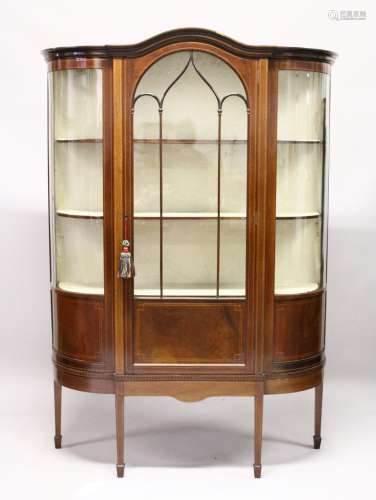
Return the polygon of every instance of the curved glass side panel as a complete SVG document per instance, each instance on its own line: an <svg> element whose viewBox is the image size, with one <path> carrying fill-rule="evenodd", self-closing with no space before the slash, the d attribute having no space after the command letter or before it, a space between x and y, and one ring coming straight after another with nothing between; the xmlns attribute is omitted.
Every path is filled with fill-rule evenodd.
<svg viewBox="0 0 376 500"><path fill-rule="evenodd" d="M103 260L103 172L102 117L102 69L72 69L49 72L49 91L50 193L52 268L52 285L70 292L90 294L103 294L104 279Z"/></svg>
<svg viewBox="0 0 376 500"><path fill-rule="evenodd" d="M102 139L102 70L96 69L72 69L53 72L54 112L54 135L56 140L69 139L75 140L82 139Z"/></svg>
<svg viewBox="0 0 376 500"><path fill-rule="evenodd" d="M136 296L199 297L246 296L245 275L247 200L247 164L248 104L243 84L234 70L222 60L209 54L196 51L182 51L164 57L150 67L139 81L134 97L133 104L134 253L136 272L134 292ZM149 246L155 260L147 259L148 252L142 246L142 242Z"/></svg>
<svg viewBox="0 0 376 500"><path fill-rule="evenodd" d="M278 140L283 141L324 141L325 111L325 101L327 97L327 83L328 78L326 74L315 72L288 70L280 70L278 74Z"/></svg>
<svg viewBox="0 0 376 500"><path fill-rule="evenodd" d="M321 288L324 284L326 252L326 157L325 153L327 140L326 123L328 112L327 100L329 93L329 76L323 73L291 70L280 70L278 76L278 111L277 144L276 254L275 271L275 293L283 295L305 293Z"/></svg>

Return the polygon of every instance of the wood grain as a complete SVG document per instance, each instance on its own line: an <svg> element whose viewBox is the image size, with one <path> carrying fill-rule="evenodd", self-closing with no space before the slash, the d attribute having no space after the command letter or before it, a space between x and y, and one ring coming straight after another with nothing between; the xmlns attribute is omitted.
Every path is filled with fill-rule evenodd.
<svg viewBox="0 0 376 500"><path fill-rule="evenodd" d="M255 428L254 437L254 474L255 478L260 478L262 466L261 461L262 439L263 415L263 395L258 395L254 397L255 403L255 409L254 430Z"/></svg>
<svg viewBox="0 0 376 500"><path fill-rule="evenodd" d="M229 53L247 59L264 58L308 60L333 63L337 54L328 50L294 47L258 46L247 45L213 31L201 28L180 28L159 34L140 43L132 45L81 46L52 48L43 50L42 53L47 61L58 59L87 57L132 58L138 58L160 49L167 49L170 45L178 43L187 44L191 42L197 42L220 48Z"/></svg>
<svg viewBox="0 0 376 500"><path fill-rule="evenodd" d="M288 361L302 359L310 357L321 352L323 347L322 315L323 313L323 293L309 297L300 297L293 300L288 300L278 299L275 301L274 322L274 344L273 361Z"/></svg>
<svg viewBox="0 0 376 500"><path fill-rule="evenodd" d="M117 458L117 466L116 464L117 471L117 475L119 478L124 476L124 470L125 466L124 461L124 402L124 396L117 394L115 396L116 429Z"/></svg>
<svg viewBox="0 0 376 500"><path fill-rule="evenodd" d="M319 449L321 445L321 428L322 412L323 390L323 380L321 383L315 387L315 412L314 433L313 440L315 449Z"/></svg>
<svg viewBox="0 0 376 500"><path fill-rule="evenodd" d="M58 352L66 357L74 360L92 363L104 363L105 356L104 349L104 316L103 297L83 295L79 296L61 292L55 292L56 296L56 319Z"/></svg>
<svg viewBox="0 0 376 500"><path fill-rule="evenodd" d="M117 457L118 477L124 476L124 398L130 396L168 396L191 402L210 397L234 396L255 397L255 445L254 476L261 477L263 394L282 394L315 388L314 447L320 448L323 383L325 312L325 290L294 296L274 296L275 245L278 70L311 71L329 73L336 55L328 51L301 48L248 46L208 30L187 28L167 32L135 45L97 47L93 46L50 49L44 51L49 71L96 68L103 70L104 260L104 297L52 290L55 427L55 447L61 447L61 394L63 385L81 391L115 394ZM242 301L234 299L134 299L132 279L124 281L117 276L120 241L125 237L133 242L133 96L139 80L151 65L163 57L181 50L203 51L219 58L232 67L244 85L248 101L247 198L246 298ZM184 142L206 142L200 138Z"/></svg>
<svg viewBox="0 0 376 500"><path fill-rule="evenodd" d="M134 353L134 365L169 365L179 371L179 364L190 364L194 365L207 364L223 365L228 364L237 364L244 365L245 360L244 343L244 326L245 316L243 303L189 302L182 300L177 302L143 301L138 301L135 308ZM214 369L219 370L218 365Z"/></svg>
<svg viewBox="0 0 376 500"><path fill-rule="evenodd" d="M275 251L266 248L266 233L269 222L266 210L266 203L267 197L271 194L267 192L268 130L268 85L269 71L268 66L269 62L265 59L261 59L258 63L258 70L257 75L258 85L257 108L257 144L256 148L257 154L257 177L256 194L257 198L256 219L256 249L255 262L256 270L255 310L254 314L255 330L255 374L264 372L263 365L264 337L265 323L265 308L270 297L267 296L267 292L271 290L266 281L266 261L267 251Z"/></svg>
<svg viewBox="0 0 376 500"><path fill-rule="evenodd" d="M58 381L54 380L54 402L55 424L55 433L54 440L55 448L57 449L61 448L62 439L61 428L61 421L62 405L61 407L62 399L62 386Z"/></svg>
<svg viewBox="0 0 376 500"><path fill-rule="evenodd" d="M113 261L114 283L114 319L115 353L115 373L124 373L124 325L123 321L124 307L124 290L123 281L117 275L119 256L124 227L123 195L124 177L124 160L123 139L124 135L123 126L123 61L120 59L114 59L113 64L113 132L114 136L113 169L113 209L114 219L113 242Z"/></svg>

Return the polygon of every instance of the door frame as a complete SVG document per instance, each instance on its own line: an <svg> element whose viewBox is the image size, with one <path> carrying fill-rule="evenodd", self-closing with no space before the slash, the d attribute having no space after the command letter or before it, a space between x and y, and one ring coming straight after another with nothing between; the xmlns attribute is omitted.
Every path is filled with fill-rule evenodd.
<svg viewBox="0 0 376 500"><path fill-rule="evenodd" d="M220 367L188 367L191 373L236 373L259 374L263 373L262 358L264 341L265 315L269 308L271 288L266 270L266 238L270 216L270 207L267 183L268 75L268 59L248 59L236 56L209 44L197 42L178 42L136 58L121 58L113 60L114 76L113 88L114 100L114 235L114 254L116 263L119 256L121 239L125 236L123 220L127 215L128 229L133 237L133 186L132 105L133 95L138 82L147 69L160 58L177 51L188 50L204 51L220 58L229 64L241 78L247 93L250 111L248 121L247 254L246 299L247 319L245 327L245 365L240 368ZM114 317L116 350L115 355L116 373L139 373L133 362L133 344L134 304L138 299L133 299L133 280L122 280L116 277L114 289ZM181 367L162 367L163 373L177 374L182 373ZM161 369L157 367L142 368L142 373L161 373ZM222 299L214 299L218 304ZM172 299L157 299L167 301Z"/></svg>

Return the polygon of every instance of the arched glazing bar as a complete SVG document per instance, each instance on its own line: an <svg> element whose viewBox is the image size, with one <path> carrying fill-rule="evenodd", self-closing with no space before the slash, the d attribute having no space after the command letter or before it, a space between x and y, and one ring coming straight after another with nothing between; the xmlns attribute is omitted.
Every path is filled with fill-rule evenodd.
<svg viewBox="0 0 376 500"><path fill-rule="evenodd" d="M216 213L217 227L216 280L216 297L218 298L220 294L220 253L221 231L221 177L222 155L222 118L224 103L230 99L239 99L244 103L247 116L250 112L247 98L239 92L231 92L221 97L209 80L198 67L194 55L194 51L190 51L188 60L174 79L167 86L160 97L150 92L136 93L133 100L132 113L134 115L136 105L141 99L149 97L155 101L158 107L158 132L159 158L159 229L160 249L159 253L160 263L160 270L159 268L160 279L159 294L161 298L164 296L163 287L163 217L164 213L163 200L163 144L169 140L164 140L163 135L163 113L166 98L171 90L184 76L191 66L195 72L204 83L214 97L217 103L217 138L215 142L217 143L217 209Z"/></svg>

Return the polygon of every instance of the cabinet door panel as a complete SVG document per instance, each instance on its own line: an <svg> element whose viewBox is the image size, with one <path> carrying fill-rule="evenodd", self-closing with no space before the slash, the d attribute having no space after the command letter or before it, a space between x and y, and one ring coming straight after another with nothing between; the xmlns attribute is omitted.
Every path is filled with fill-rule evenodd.
<svg viewBox="0 0 376 500"><path fill-rule="evenodd" d="M234 68L230 57L213 48L212 53L198 50L183 50L160 57L145 57L145 66L139 61L129 63L131 73L142 75L135 85L130 105L132 120L132 171L126 217L132 218L130 237L134 252L136 276L127 288L133 300L132 319L127 321L130 371L149 373L155 370L178 373L185 372L191 366L199 372L215 371L221 365L227 373L245 372L253 365L252 340L252 322L248 316L251 309L249 289L254 288L254 278L246 277L247 259L253 244L249 245L249 207L255 207L256 201L247 198L254 195L255 187L250 186L249 163L249 144L251 116L250 109L249 97L244 84L250 80L250 67L256 79L256 64L234 57ZM256 266L251 264L249 268L252 273Z"/></svg>
<svg viewBox="0 0 376 500"><path fill-rule="evenodd" d="M169 303L137 301L135 308L135 350L134 359L135 365L181 365L188 364L193 366L208 365L244 365L244 304L203 303L192 303L181 301L177 303Z"/></svg>

